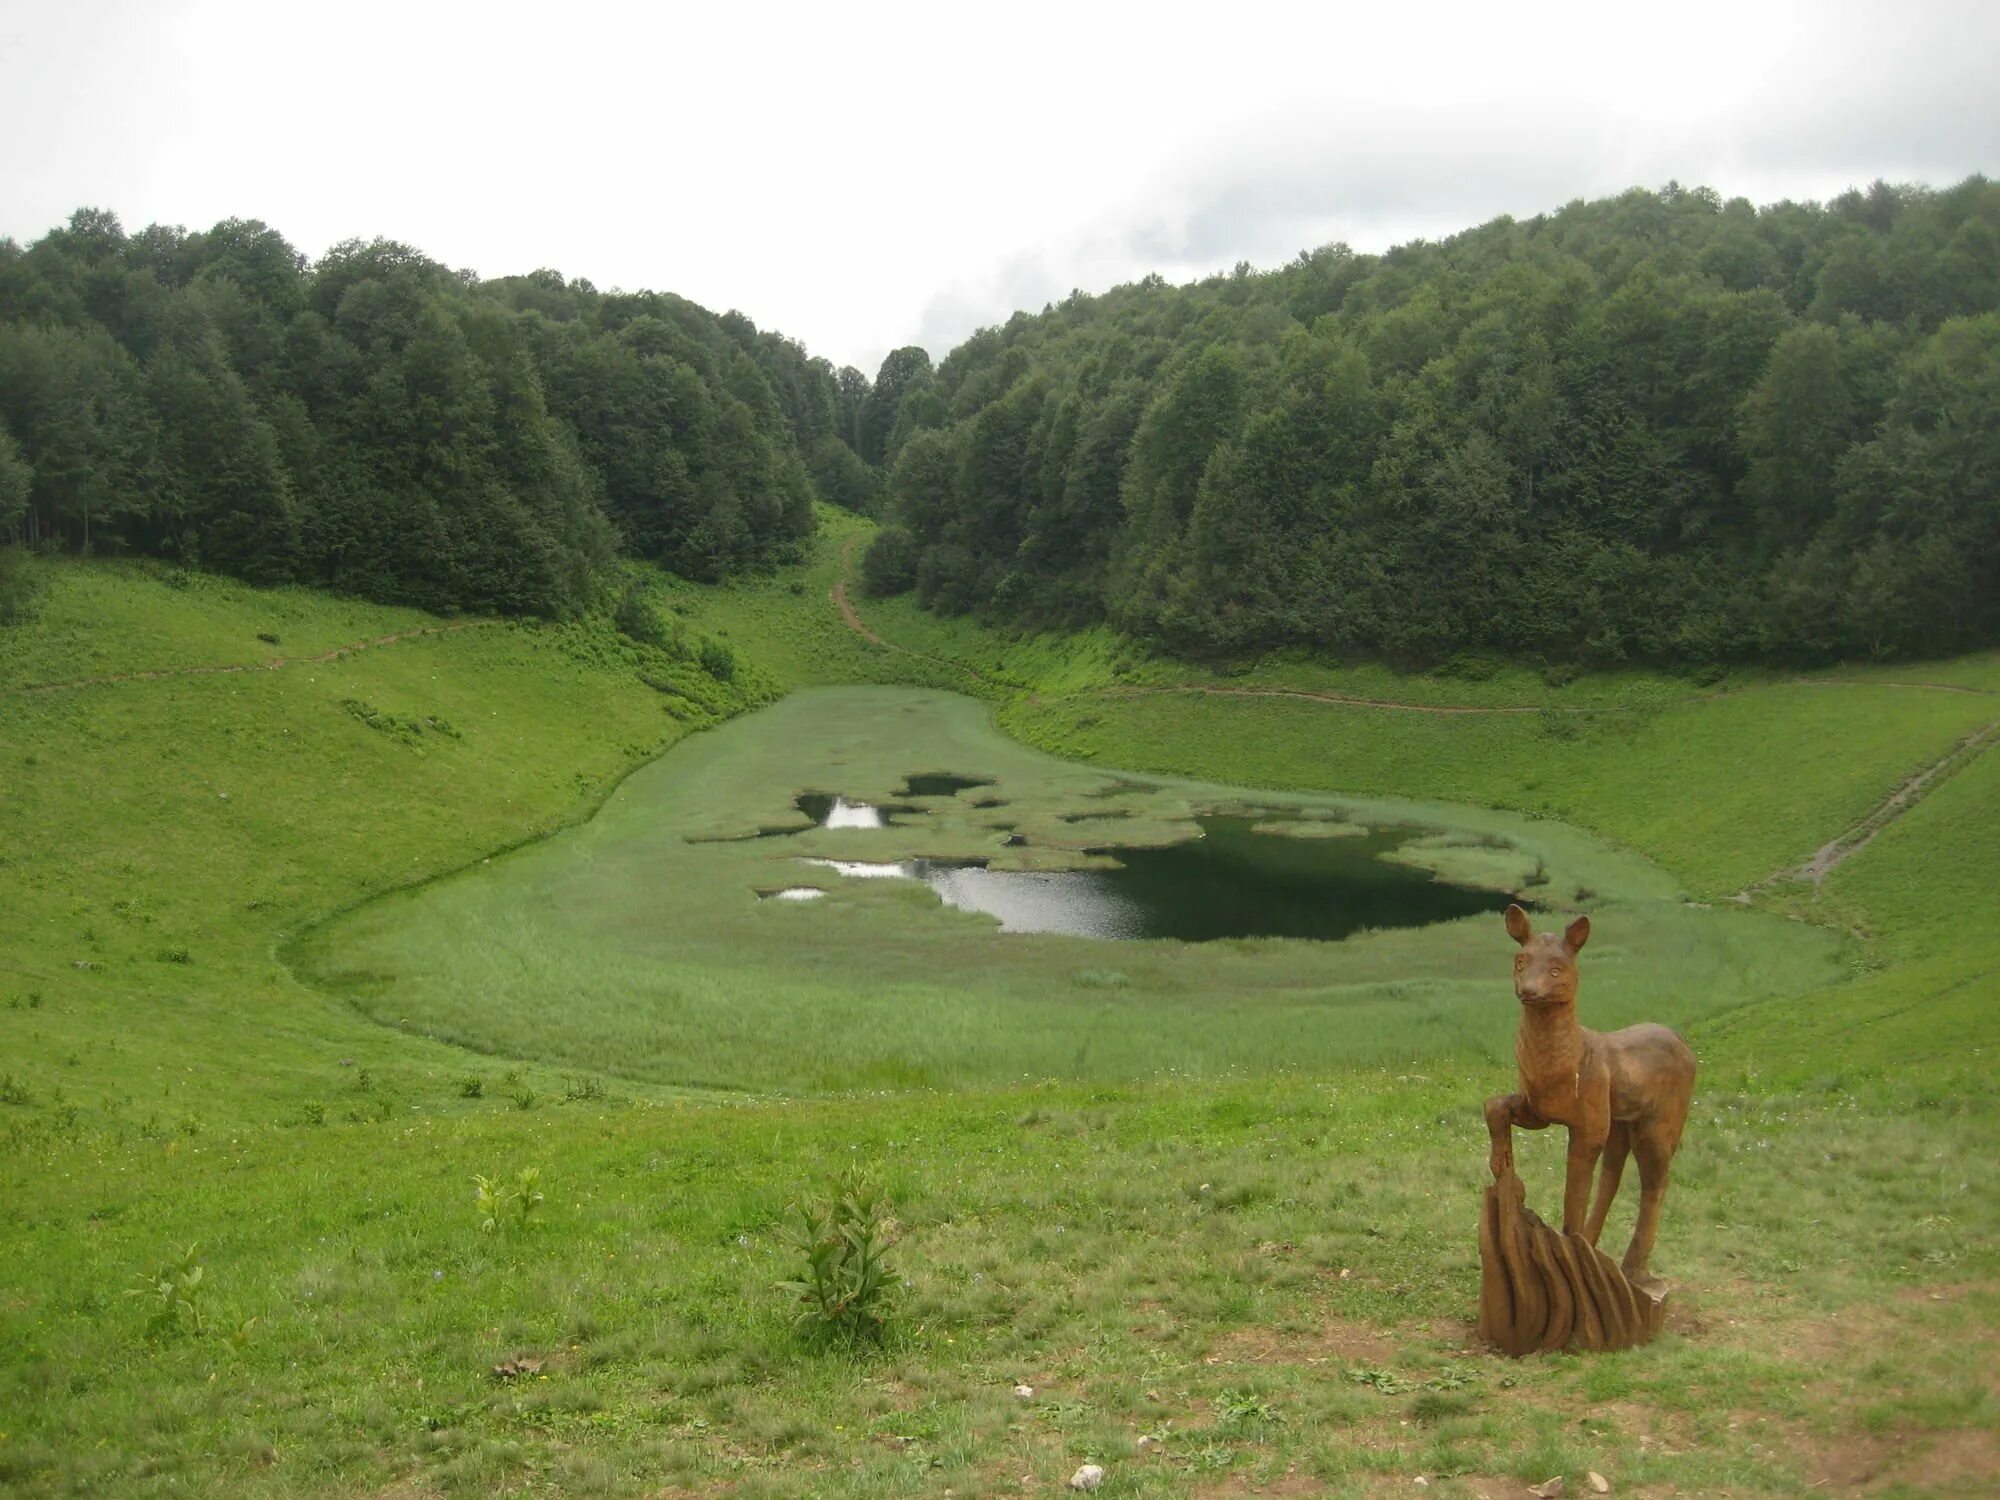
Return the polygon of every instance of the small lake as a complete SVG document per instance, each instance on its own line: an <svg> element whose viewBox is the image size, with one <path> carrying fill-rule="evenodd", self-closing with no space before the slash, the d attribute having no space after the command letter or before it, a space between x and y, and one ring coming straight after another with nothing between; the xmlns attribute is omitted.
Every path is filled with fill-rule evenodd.
<svg viewBox="0 0 2000 1500"><path fill-rule="evenodd" d="M1257 830L1270 819L1209 815L1198 820L1204 836L1162 848L1108 848L1121 868L1042 872L994 870L974 862L915 859L891 862L808 859L849 879L920 879L948 905L994 916L1009 933L1051 933L1117 940L1170 939L1195 942L1248 937L1286 937L1337 940L1367 929L1418 926L1504 909L1512 897L1502 892L1445 883L1428 872L1383 858L1420 834L1408 828L1361 832L1339 837L1302 837ZM811 809L827 827L882 827L879 811L837 798ZM809 900L802 887L772 895Z"/></svg>

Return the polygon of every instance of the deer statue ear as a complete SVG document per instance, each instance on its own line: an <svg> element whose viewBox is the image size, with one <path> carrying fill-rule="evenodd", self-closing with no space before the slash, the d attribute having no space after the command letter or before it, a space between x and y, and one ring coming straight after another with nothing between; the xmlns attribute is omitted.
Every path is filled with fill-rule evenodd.
<svg viewBox="0 0 2000 1500"><path fill-rule="evenodd" d="M1510 904L1505 913L1505 922L1508 933L1519 944L1526 944L1532 934L1531 926L1527 913L1519 904Z"/></svg>
<svg viewBox="0 0 2000 1500"><path fill-rule="evenodd" d="M1588 916L1578 916L1565 929L1565 941L1573 952L1582 950L1589 938L1591 925Z"/></svg>

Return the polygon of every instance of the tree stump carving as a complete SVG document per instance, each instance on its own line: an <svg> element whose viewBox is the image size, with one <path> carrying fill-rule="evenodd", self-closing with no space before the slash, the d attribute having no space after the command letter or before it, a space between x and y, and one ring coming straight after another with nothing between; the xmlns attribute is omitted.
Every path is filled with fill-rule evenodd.
<svg viewBox="0 0 2000 1500"><path fill-rule="evenodd" d="M1580 1234L1561 1234L1525 1206L1525 1188L1511 1168L1485 1191L1479 1234L1481 1273L1478 1328L1482 1336L1509 1356L1569 1349L1600 1351L1622 1349L1649 1341L1664 1325L1666 1286L1652 1277L1635 1284L1616 1263Z"/></svg>

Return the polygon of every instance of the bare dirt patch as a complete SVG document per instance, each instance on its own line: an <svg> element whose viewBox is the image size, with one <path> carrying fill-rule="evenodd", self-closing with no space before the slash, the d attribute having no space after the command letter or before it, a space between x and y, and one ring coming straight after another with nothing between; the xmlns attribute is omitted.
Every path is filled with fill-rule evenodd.
<svg viewBox="0 0 2000 1500"><path fill-rule="evenodd" d="M1195 1489L1190 1493L1201 1500L1208 1500L1212 1497L1251 1495L1292 1496L1323 1495L1329 1488L1322 1480L1295 1470L1262 1482L1247 1474L1236 1474L1218 1482ZM1410 1491L1410 1481L1406 1479L1393 1481L1385 1478L1382 1483L1382 1491L1387 1494L1393 1486L1398 1494Z"/></svg>
<svg viewBox="0 0 2000 1500"><path fill-rule="evenodd" d="M1981 1429L1961 1429L1937 1433L1851 1434L1799 1438L1798 1450L1807 1455L1806 1471L1813 1494L1867 1495L1890 1489L1947 1494L1992 1494L2000 1476L2000 1434Z"/></svg>
<svg viewBox="0 0 2000 1500"><path fill-rule="evenodd" d="M1394 1358L1407 1345L1369 1324L1333 1317L1313 1329L1295 1332L1268 1328L1245 1328L1228 1335L1214 1349L1212 1358L1221 1363L1317 1365L1332 1362L1378 1365Z"/></svg>

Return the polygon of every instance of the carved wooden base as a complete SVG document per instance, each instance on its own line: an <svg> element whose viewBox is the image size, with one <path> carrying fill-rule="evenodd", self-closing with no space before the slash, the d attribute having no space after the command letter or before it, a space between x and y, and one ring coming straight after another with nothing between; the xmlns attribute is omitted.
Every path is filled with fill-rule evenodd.
<svg viewBox="0 0 2000 1500"><path fill-rule="evenodd" d="M1510 1356L1569 1348L1594 1351L1621 1349L1649 1341L1664 1324L1666 1284L1650 1278L1644 1287L1629 1280L1619 1265L1579 1235L1565 1235L1551 1228L1525 1206L1525 1188L1511 1169L1485 1191L1479 1236L1481 1283L1478 1327L1481 1335Z"/></svg>

